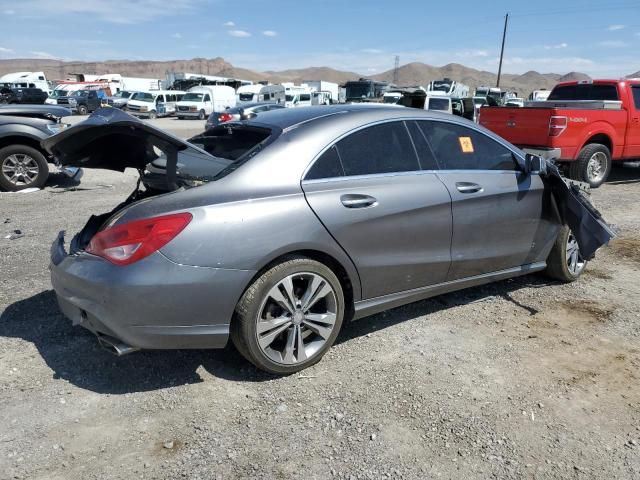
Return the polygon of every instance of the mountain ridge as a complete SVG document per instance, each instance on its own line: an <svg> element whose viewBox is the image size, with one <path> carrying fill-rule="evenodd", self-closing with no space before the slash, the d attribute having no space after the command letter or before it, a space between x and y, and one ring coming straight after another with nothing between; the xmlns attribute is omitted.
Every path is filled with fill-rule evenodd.
<svg viewBox="0 0 640 480"><path fill-rule="evenodd" d="M0 59L0 76L6 73L21 71L44 71L48 79L63 79L72 73L100 74L105 73L120 73L126 76L164 78L167 72L190 72L239 78L254 81L266 80L273 83L290 82L299 83L305 80L323 80L341 83L363 77L392 82L397 75L399 86L427 85L430 81L447 77L468 85L473 89L481 85L495 86L497 82L497 75L491 72L476 69L457 63L450 63L439 67L420 62L412 62L399 67L397 73L392 69L372 75L362 75L355 72L343 71L325 66L321 66L275 71L271 70L262 72L235 66L220 57L213 58L195 58L188 60L149 61L143 60L110 60L99 62L66 61L51 59ZM588 75L580 72L570 72L565 74L551 73L542 73L532 70L520 74L505 73L501 77L501 87L516 91L521 96L527 96L532 90L543 89L550 89L559 81L591 79ZM628 76L640 76L640 71Z"/></svg>

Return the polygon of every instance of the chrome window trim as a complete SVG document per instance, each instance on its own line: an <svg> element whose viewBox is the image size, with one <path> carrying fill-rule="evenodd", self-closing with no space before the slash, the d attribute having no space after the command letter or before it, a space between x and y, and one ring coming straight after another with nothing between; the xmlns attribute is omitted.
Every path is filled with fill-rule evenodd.
<svg viewBox="0 0 640 480"><path fill-rule="evenodd" d="M495 141L507 149L518 159L518 163L521 168L524 168L525 154L521 150L505 141L505 140L486 129L482 130L474 123L467 120L465 122L454 120L429 117L423 117L410 116L379 120L365 124L344 133L331 141L314 156L303 172L301 178L301 182L315 182L324 180L326 179L305 180L306 175L318 159L331 147L347 136L369 127L392 122L423 121L441 122L468 128L477 133L485 136ZM521 173L525 170L465 170L447 169L449 170L436 170L440 172L502 172ZM346 176L345 174L344 178L354 178L354 176ZM413 139L408 131L410 138L413 144ZM388 175L386 174L370 174L373 175ZM326 117L332 115L324 115L320 118ZM357 177L368 176L366 175L361 175ZM333 179L342 177L332 177ZM418 156L418 164L420 164Z"/></svg>

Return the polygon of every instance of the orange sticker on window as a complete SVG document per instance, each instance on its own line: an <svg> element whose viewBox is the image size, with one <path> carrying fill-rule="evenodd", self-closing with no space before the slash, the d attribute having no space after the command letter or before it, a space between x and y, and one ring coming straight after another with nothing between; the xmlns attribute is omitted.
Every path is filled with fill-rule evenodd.
<svg viewBox="0 0 640 480"><path fill-rule="evenodd" d="M474 149L472 141L470 137L459 137L459 142L461 149L463 153L473 153Z"/></svg>

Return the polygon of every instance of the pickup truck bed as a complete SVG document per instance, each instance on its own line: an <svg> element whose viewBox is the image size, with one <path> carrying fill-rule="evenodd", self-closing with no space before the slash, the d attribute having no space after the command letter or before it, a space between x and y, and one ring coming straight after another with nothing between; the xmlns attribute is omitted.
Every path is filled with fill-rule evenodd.
<svg viewBox="0 0 640 480"><path fill-rule="evenodd" d="M515 145L529 152L567 164L570 178L588 182L593 188L598 186L608 177L612 161L624 161L640 159L640 80L598 80L591 83L568 82L557 84L546 102L528 102L524 108L512 107L481 107L480 124L496 133ZM578 87L584 92L583 86L605 87L608 98L569 99L565 98L554 99L554 91L560 89L556 97L567 96L566 89L573 88L576 96L580 95ZM603 97L603 90L593 91Z"/></svg>

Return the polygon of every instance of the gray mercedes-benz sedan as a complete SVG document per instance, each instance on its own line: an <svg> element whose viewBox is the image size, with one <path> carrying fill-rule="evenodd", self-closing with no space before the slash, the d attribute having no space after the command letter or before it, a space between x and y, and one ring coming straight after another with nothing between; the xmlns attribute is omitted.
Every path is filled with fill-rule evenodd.
<svg viewBox="0 0 640 480"><path fill-rule="evenodd" d="M231 338L240 352L260 369L279 374L293 373L318 362L333 344L344 322L442 293L542 270L563 282L577 279L585 267L580 234L574 235L566 219L576 219L544 177L548 164L536 157L525 157L523 152L483 128L456 116L383 105L345 105L276 110L262 113L257 119L220 125L186 142L117 110L104 108L79 124L43 142L62 164L88 168L139 169L142 181L130 197L112 211L92 218L67 246L62 231L51 248L51 279L62 311L69 319L95 333L102 344L121 354L139 349L220 348Z"/></svg>

